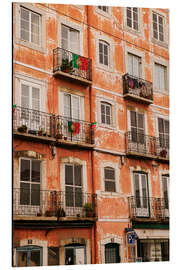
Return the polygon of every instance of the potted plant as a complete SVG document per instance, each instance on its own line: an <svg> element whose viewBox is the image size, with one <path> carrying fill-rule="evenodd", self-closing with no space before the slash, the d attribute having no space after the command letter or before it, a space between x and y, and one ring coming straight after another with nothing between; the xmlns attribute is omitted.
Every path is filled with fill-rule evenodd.
<svg viewBox="0 0 180 270"><path fill-rule="evenodd" d="M23 125L19 127L18 130L19 132L26 133L27 131L27 126L25 125Z"/></svg>
<svg viewBox="0 0 180 270"><path fill-rule="evenodd" d="M160 153L160 156L164 158L166 158L167 152L164 148Z"/></svg>
<svg viewBox="0 0 180 270"><path fill-rule="evenodd" d="M38 135L41 136L43 136L44 132L44 129L40 127L38 131Z"/></svg>
<svg viewBox="0 0 180 270"><path fill-rule="evenodd" d="M37 214L37 216L40 216L38 217L42 216L42 211L39 211Z"/></svg>
<svg viewBox="0 0 180 270"><path fill-rule="evenodd" d="M93 215L93 208L91 203L85 203L83 207L83 209L85 213L86 217L92 217Z"/></svg>
<svg viewBox="0 0 180 270"><path fill-rule="evenodd" d="M68 58L65 59L62 59L61 70L61 71L69 73L73 71L72 59L70 62Z"/></svg>

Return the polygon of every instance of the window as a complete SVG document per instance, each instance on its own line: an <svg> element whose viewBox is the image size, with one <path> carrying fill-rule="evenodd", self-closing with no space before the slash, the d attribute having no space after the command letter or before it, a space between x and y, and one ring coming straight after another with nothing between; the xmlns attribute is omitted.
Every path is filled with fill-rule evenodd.
<svg viewBox="0 0 180 270"><path fill-rule="evenodd" d="M99 9L103 11L108 13L109 9L108 6L98 6L98 10Z"/></svg>
<svg viewBox="0 0 180 270"><path fill-rule="evenodd" d="M66 201L66 207L82 207L83 202L82 193L82 165L78 165L74 164L72 165L70 164L66 164L65 167L65 183Z"/></svg>
<svg viewBox="0 0 180 270"><path fill-rule="evenodd" d="M120 263L119 248L119 244L115 243L109 243L105 245L105 263Z"/></svg>
<svg viewBox="0 0 180 270"><path fill-rule="evenodd" d="M161 148L169 148L169 121L162 118L158 118L158 123L159 139L159 143Z"/></svg>
<svg viewBox="0 0 180 270"><path fill-rule="evenodd" d="M159 64L155 63L155 86L157 90L166 91L167 89L167 67Z"/></svg>
<svg viewBox="0 0 180 270"><path fill-rule="evenodd" d="M27 9L23 7L21 7L20 12L20 38L25 41L36 44L36 45L40 45L40 22L41 16L38 14Z"/></svg>
<svg viewBox="0 0 180 270"><path fill-rule="evenodd" d="M105 65L105 66L109 66L109 48L110 48L108 43L104 41L99 41L99 63Z"/></svg>
<svg viewBox="0 0 180 270"><path fill-rule="evenodd" d="M33 211L33 209L36 210L36 206L40 206L40 180L41 176L40 172L41 168L41 163L39 160L31 159L22 159L24 158L20 159L20 205L33 206L31 210Z"/></svg>
<svg viewBox="0 0 180 270"><path fill-rule="evenodd" d="M80 97L78 96L66 93L64 93L64 116L68 118L72 118L78 120L80 119Z"/></svg>
<svg viewBox="0 0 180 270"><path fill-rule="evenodd" d="M50 266L55 265L59 265L59 247L48 247L48 265Z"/></svg>
<svg viewBox="0 0 180 270"><path fill-rule="evenodd" d="M163 16L162 16L158 14L153 12L152 17L153 15L152 19L153 17L153 36L155 39L163 42L164 40L164 20Z"/></svg>
<svg viewBox="0 0 180 270"><path fill-rule="evenodd" d="M147 175L143 173L134 172L133 176L134 180L134 193L135 199L136 215L139 216L146 216L149 214L148 209L148 190L147 179Z"/></svg>
<svg viewBox="0 0 180 270"><path fill-rule="evenodd" d="M134 76L138 78L142 77L141 76L141 57L134 55L130 53L128 53L128 74L132 76Z"/></svg>
<svg viewBox="0 0 180 270"><path fill-rule="evenodd" d="M107 168L104 168L104 177L105 187L105 191L110 192L116 192L115 179L115 172L114 168L109 167L105 167Z"/></svg>
<svg viewBox="0 0 180 270"><path fill-rule="evenodd" d="M168 209L169 209L169 175L162 175L162 188L164 203L165 210Z"/></svg>
<svg viewBox="0 0 180 270"><path fill-rule="evenodd" d="M134 8L128 7L126 9L126 16L127 22L126 22L128 27L129 27L134 30L138 31L138 8Z"/></svg>
<svg viewBox="0 0 180 270"><path fill-rule="evenodd" d="M17 265L18 267L29 266L42 266L42 248L37 246L29 246L25 247L21 247L16 249L17 257Z"/></svg>
<svg viewBox="0 0 180 270"><path fill-rule="evenodd" d="M71 52L79 54L80 50L80 46L79 31L76 30L72 28L68 27L64 25L62 25L62 48Z"/></svg>
<svg viewBox="0 0 180 270"><path fill-rule="evenodd" d="M142 144L144 144L145 137L144 133L145 134L144 116L144 115L145 114L133 111L130 111L130 117L131 133L131 138L132 142L136 142Z"/></svg>
<svg viewBox="0 0 180 270"><path fill-rule="evenodd" d="M101 102L101 123L108 125L112 125L112 108L111 104L109 104L105 102Z"/></svg>
<svg viewBox="0 0 180 270"><path fill-rule="evenodd" d="M77 244L73 244L71 245L65 246L65 265L73 265L82 264L86 264L86 250L85 246Z"/></svg>

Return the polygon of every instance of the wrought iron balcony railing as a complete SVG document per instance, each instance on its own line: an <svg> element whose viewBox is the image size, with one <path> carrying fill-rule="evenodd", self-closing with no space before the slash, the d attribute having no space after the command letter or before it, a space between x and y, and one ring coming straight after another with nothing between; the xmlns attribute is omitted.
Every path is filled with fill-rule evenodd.
<svg viewBox="0 0 180 270"><path fill-rule="evenodd" d="M139 155L137 154L148 156L160 157L162 158L169 159L169 138L164 136L165 137L162 136L158 138L156 137L145 135L142 133L138 133L130 131L126 133L126 152L131 154L134 154Z"/></svg>
<svg viewBox="0 0 180 270"><path fill-rule="evenodd" d="M94 142L94 131L90 122L80 120L72 118L70 118L62 116L57 116L56 119L56 138L58 139L62 139L73 142L79 142L89 144L93 144Z"/></svg>
<svg viewBox="0 0 180 270"><path fill-rule="evenodd" d="M123 87L124 95L130 94L136 97L140 97L141 98L146 99L152 102L153 100L153 87L151 82L144 80L140 78L138 78L128 74L125 74L123 77Z"/></svg>
<svg viewBox="0 0 180 270"><path fill-rule="evenodd" d="M61 71L68 74L72 75L88 80L88 81L92 81L92 60L88 58L84 57L69 51L58 47L59 48L54 49L53 52L53 72Z"/></svg>
<svg viewBox="0 0 180 270"><path fill-rule="evenodd" d="M55 135L54 122L55 124L55 117L54 115L39 111L26 108L20 107L17 106L13 113L13 129L18 132L27 133L35 135L44 136L54 137Z"/></svg>
<svg viewBox="0 0 180 270"><path fill-rule="evenodd" d="M169 202L167 198L157 198L141 197L137 197L133 196L135 197L129 197L128 199L129 211L129 215L131 219L142 218L150 218L157 221L158 220L162 219L169 218Z"/></svg>
<svg viewBox="0 0 180 270"><path fill-rule="evenodd" d="M95 194L85 193L80 191L76 192L63 191L49 190L40 190L37 188L32 189L18 188L14 188L13 191L13 216L22 216L57 217L57 218L64 217L97 217L96 205L97 207L97 195Z"/></svg>

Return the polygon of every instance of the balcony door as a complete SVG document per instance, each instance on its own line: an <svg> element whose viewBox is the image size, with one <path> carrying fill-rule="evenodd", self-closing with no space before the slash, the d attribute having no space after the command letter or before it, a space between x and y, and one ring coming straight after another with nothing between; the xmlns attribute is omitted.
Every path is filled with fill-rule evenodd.
<svg viewBox="0 0 180 270"><path fill-rule="evenodd" d="M148 192L147 175L143 173L136 173L135 171L134 176L134 187L135 205L135 215L138 217L145 217L149 216L149 203Z"/></svg>
<svg viewBox="0 0 180 270"><path fill-rule="evenodd" d="M66 164L65 167L65 207L66 215L69 216L78 216L76 215L82 216L83 212L83 206L82 179L82 165L74 164Z"/></svg>
<svg viewBox="0 0 180 270"><path fill-rule="evenodd" d="M164 213L165 217L169 217L169 175L162 175L162 187L163 201L163 205Z"/></svg>
<svg viewBox="0 0 180 270"><path fill-rule="evenodd" d="M166 155L164 155L165 158L169 151L169 121L161 118L158 118L158 123L159 139L159 154L162 155L162 151L166 151Z"/></svg>
<svg viewBox="0 0 180 270"><path fill-rule="evenodd" d="M86 249L84 245L76 244L71 244L73 245L69 245L65 246L65 265L73 265L86 264Z"/></svg>
<svg viewBox="0 0 180 270"><path fill-rule="evenodd" d="M127 144L130 144L131 151L137 152L143 154L144 152L145 154L147 150L145 132L145 125L144 114L142 113L137 112L133 111L130 111L130 130L129 143Z"/></svg>
<svg viewBox="0 0 180 270"><path fill-rule="evenodd" d="M20 121L19 126L24 125L25 125L31 130L39 130L40 124L41 126L40 111L40 90L38 87L27 84L26 83L22 83L21 86L21 106Z"/></svg>
<svg viewBox="0 0 180 270"><path fill-rule="evenodd" d="M79 54L80 50L80 44L79 35L79 31L77 31L77 30L64 25L62 25L62 48L69 51L73 53Z"/></svg>
<svg viewBox="0 0 180 270"><path fill-rule="evenodd" d="M19 199L15 198L18 203L18 205L14 205L15 209L16 212L17 210L19 215L37 215L37 214L40 210L40 172L41 162L38 160L21 158L20 161L20 187L19 192L15 195L19 197L17 198Z"/></svg>

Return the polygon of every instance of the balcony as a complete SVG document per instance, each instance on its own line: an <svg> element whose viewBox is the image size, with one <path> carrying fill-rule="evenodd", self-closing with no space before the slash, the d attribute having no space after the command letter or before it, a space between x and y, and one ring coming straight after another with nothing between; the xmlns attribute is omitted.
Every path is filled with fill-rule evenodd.
<svg viewBox="0 0 180 270"><path fill-rule="evenodd" d="M66 50L58 47L58 48L54 49L53 52L53 72L55 77L63 77L69 80L76 81L78 81L86 85L92 84L92 60L82 56L76 54Z"/></svg>
<svg viewBox="0 0 180 270"><path fill-rule="evenodd" d="M78 218L82 219L91 218L96 218L97 214L96 208L97 202L97 195L88 193L78 192L68 192L52 190L44 190L19 188L15 188L13 191L13 216L15 219L22 218L39 219L44 220L48 219L53 220L59 218L68 219Z"/></svg>
<svg viewBox="0 0 180 270"><path fill-rule="evenodd" d="M168 199L143 197L129 197L128 200L129 212L129 216L131 220L145 219L155 221L160 221L165 219L169 219L169 204Z"/></svg>
<svg viewBox="0 0 180 270"><path fill-rule="evenodd" d="M170 160L169 159L169 138L161 137L156 137L145 135L142 133L138 133L130 131L126 133L126 154L129 155L146 158L154 159L158 159L166 161Z"/></svg>
<svg viewBox="0 0 180 270"><path fill-rule="evenodd" d="M44 139L53 138L55 135L54 121L55 121L54 115L39 111L21 107L16 107L16 108L13 113L13 129L14 133L21 135L28 136L28 135L37 137L36 136L40 137Z"/></svg>
<svg viewBox="0 0 180 270"><path fill-rule="evenodd" d="M128 74L125 74L123 77L123 92L124 98L132 100L138 102L146 104L150 104L153 103L153 90L152 83L148 81L144 80L140 78L135 77Z"/></svg>
<svg viewBox="0 0 180 270"><path fill-rule="evenodd" d="M86 148L92 148L94 143L94 130L91 123L89 122L62 116L58 116L35 110L27 109L29 108L16 107L13 113L13 130L14 134L18 136L22 136L28 139L40 140L53 141L54 143L73 146L78 146Z"/></svg>
<svg viewBox="0 0 180 270"><path fill-rule="evenodd" d="M66 142L72 144L70 145L76 144L74 145L81 144L89 145L91 147L94 143L94 131L90 122L80 120L66 117L58 115L60 116L56 116L56 137L57 141L61 143L65 143Z"/></svg>

